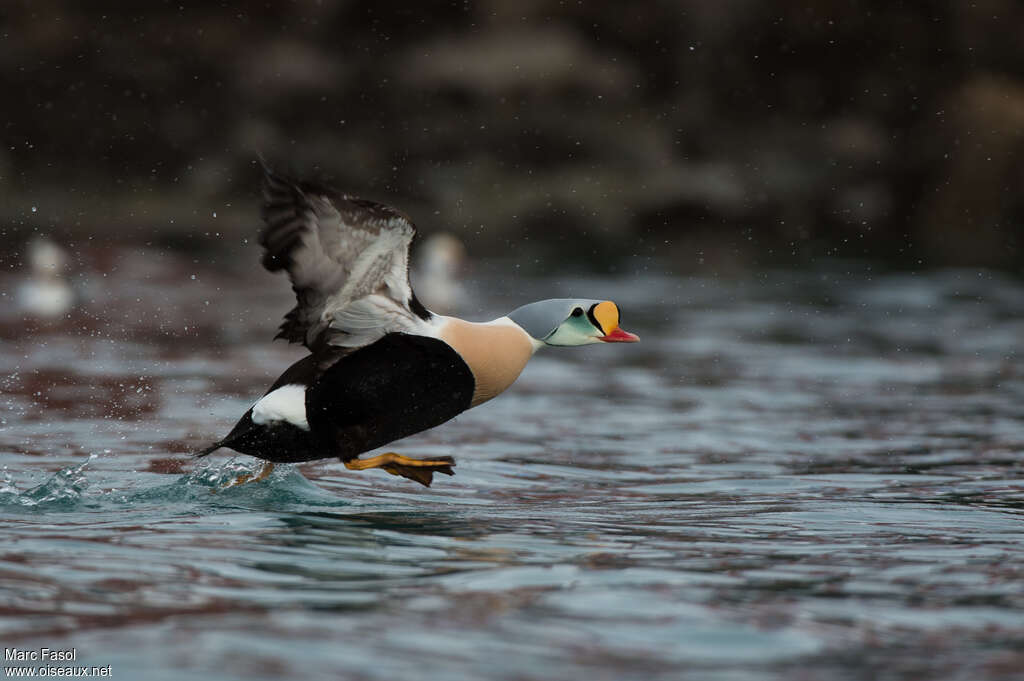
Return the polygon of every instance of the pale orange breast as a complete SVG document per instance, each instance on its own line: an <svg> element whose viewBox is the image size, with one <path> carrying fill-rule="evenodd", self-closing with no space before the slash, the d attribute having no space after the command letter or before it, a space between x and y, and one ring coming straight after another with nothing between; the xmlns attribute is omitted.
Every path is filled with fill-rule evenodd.
<svg viewBox="0 0 1024 681"><path fill-rule="evenodd" d="M533 353L533 345L525 332L511 323L474 323L452 318L440 330L439 337L457 351L473 373L476 384L471 406L475 406L496 396L510 386L520 374Z"/></svg>

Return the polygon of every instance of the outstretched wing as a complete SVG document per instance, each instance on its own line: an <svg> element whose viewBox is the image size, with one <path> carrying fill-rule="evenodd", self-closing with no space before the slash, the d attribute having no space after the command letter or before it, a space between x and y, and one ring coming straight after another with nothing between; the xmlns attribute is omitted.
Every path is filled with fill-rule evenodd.
<svg viewBox="0 0 1024 681"><path fill-rule="evenodd" d="M264 166L263 209L264 226L258 239L265 250L261 263L271 272L286 269L297 297L297 305L286 315L277 337L303 344L312 349L325 343L345 347L362 347L393 331L417 333L431 316L416 299L408 280L408 252L416 230L405 214L379 203L342 195L308 184L294 182Z"/></svg>

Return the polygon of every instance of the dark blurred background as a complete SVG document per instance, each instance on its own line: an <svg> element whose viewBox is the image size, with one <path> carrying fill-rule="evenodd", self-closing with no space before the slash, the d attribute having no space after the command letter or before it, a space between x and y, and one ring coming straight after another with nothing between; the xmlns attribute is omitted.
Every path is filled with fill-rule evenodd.
<svg viewBox="0 0 1024 681"><path fill-rule="evenodd" d="M2 3L0 39L3 145L0 149L0 217L5 249L17 249L32 232L44 232L74 244L136 243L234 252L256 227L257 152L283 168L329 180L341 190L395 204L411 214L424 233L446 230L459 234L473 254L497 254L524 247L607 265L623 255L661 258L681 272L709 263L749 266L863 257L901 268L970 264L1019 269L1024 218L1024 4L1014 0L964 2L830 1L803 3L727 0L719 2L410 2L302 0L277 4L34 0Z"/></svg>

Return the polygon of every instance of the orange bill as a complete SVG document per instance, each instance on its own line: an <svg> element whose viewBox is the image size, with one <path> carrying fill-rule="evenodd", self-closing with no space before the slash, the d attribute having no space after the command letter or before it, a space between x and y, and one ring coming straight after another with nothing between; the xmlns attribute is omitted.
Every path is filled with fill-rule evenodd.
<svg viewBox="0 0 1024 681"><path fill-rule="evenodd" d="M608 301L604 301L593 307L593 316L605 333L606 334L598 339L605 342L635 342L639 341L639 337L631 333L621 329L618 325L619 319L619 311L615 303Z"/></svg>

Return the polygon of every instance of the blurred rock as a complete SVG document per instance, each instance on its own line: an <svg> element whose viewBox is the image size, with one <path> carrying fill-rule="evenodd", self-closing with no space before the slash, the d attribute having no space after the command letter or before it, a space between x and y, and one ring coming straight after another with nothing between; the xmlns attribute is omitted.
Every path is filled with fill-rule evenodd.
<svg viewBox="0 0 1024 681"><path fill-rule="evenodd" d="M254 53L250 50L240 53L234 65L238 84L249 97L258 100L270 100L291 94L307 92L320 93L339 89L344 86L343 79L344 70L341 62L318 48L293 40L276 40L264 45Z"/></svg>
<svg viewBox="0 0 1024 681"><path fill-rule="evenodd" d="M405 86L415 88L457 88L482 96L527 94L537 96L572 88L603 93L607 96L620 96L635 80L636 76L625 57L599 51L563 27L497 28L465 36L443 35L427 43L414 45L400 60L404 67L399 71Z"/></svg>
<svg viewBox="0 0 1024 681"><path fill-rule="evenodd" d="M939 175L933 191L926 196L921 209L922 240L931 258L944 264L964 261L1006 266L1019 262L1021 242L1021 214L1024 204L1024 85L1001 78L982 76L970 81L950 97L943 119L945 123L936 134L945 149Z"/></svg>
<svg viewBox="0 0 1024 681"><path fill-rule="evenodd" d="M173 4L141 7L117 0L90 9L69 0L11 3L0 43L0 89L18 96L4 117L5 144L0 165L0 220L8 230L4 248L16 251L33 230L110 242L132 240L189 249L219 248L251 236L257 223L255 154L354 194L399 205L427 230L450 230L480 256L506 252L510 243L604 266L624 250L666 253L651 243L701 244L705 253L734 253L737 262L804 261L819 257L874 258L894 265L985 264L1019 268L1021 228L1019 110L1024 77L1019 40L1024 6L1007 0L920 6L869 0L855 6L836 0L800 5L733 0L724 3L556 4L538 1L425 6L391 0L303 1L243 8ZM25 214L25 206L46 202L49 223ZM675 266L701 259L682 249Z"/></svg>

